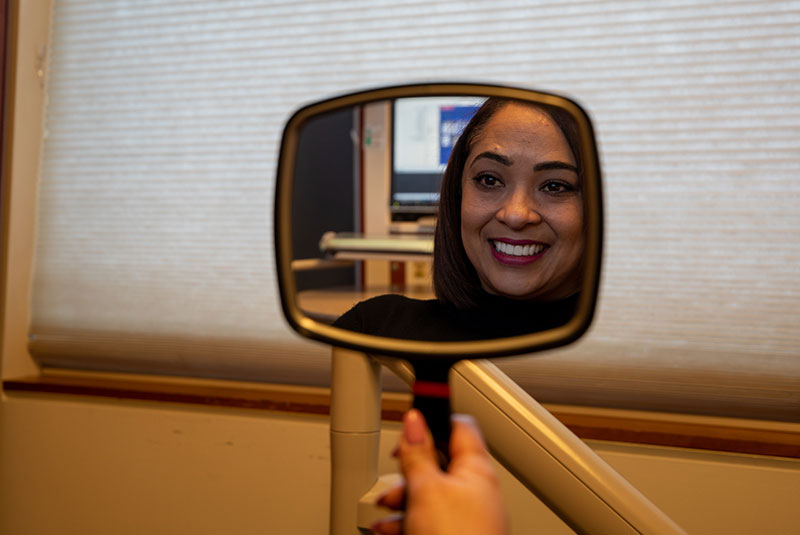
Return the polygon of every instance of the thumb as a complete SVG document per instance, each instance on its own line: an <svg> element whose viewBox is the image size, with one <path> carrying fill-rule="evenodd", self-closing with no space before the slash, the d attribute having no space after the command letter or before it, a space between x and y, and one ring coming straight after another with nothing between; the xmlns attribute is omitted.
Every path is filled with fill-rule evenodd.
<svg viewBox="0 0 800 535"><path fill-rule="evenodd" d="M452 417L452 431L450 447L452 459L462 458L471 455L477 455L488 459L489 455L482 435L473 417L465 414L454 414Z"/></svg>
<svg viewBox="0 0 800 535"><path fill-rule="evenodd" d="M407 481L423 476L427 473L435 473L440 471L432 436L423 416L419 410L411 409L403 416L403 431L398 450L398 457L401 469Z"/></svg>

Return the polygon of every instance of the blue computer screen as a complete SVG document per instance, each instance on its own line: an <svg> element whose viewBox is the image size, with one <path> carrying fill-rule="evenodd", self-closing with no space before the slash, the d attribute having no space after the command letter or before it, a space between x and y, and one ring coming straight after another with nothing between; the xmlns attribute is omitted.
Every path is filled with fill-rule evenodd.
<svg viewBox="0 0 800 535"><path fill-rule="evenodd" d="M393 102L392 125L392 169L390 206L393 220L413 220L422 215L435 213L438 202L441 179L453 146L464 127L483 102L484 98L466 97L423 97L398 99Z"/></svg>

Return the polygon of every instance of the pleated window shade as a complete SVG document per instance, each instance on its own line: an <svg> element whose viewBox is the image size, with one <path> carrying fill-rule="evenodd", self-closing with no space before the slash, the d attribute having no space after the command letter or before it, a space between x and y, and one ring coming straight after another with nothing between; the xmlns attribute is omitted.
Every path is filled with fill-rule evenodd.
<svg viewBox="0 0 800 535"><path fill-rule="evenodd" d="M517 85L567 94L585 105L595 121L604 171L607 218L603 283L596 321L586 338L567 348L497 362L540 401L800 420L800 1L657 1L297 1L229 0L225 2L140 0L94 2L54 0L48 74L45 132L42 149L30 350L42 365L231 378L304 384L326 384L329 372L329 348L293 335L282 318L277 296L272 243L272 193L280 131L292 110L304 103L355 89L420 80L468 80Z"/></svg>

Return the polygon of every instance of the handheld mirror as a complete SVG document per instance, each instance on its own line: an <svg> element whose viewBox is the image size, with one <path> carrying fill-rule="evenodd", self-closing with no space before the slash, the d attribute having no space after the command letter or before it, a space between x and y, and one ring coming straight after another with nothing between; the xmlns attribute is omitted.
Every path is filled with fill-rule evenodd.
<svg viewBox="0 0 800 535"><path fill-rule="evenodd" d="M602 240L601 178L591 120L578 104L561 96L516 88L470 84L440 83L379 88L317 102L297 110L286 124L281 144L275 199L275 243L282 308L289 323L301 336L373 354L403 357L413 365L416 374L415 405L431 401L440 408L422 407L434 432L437 418L450 419L436 398L446 398L447 371L456 360L521 354L571 343L586 331L592 319L598 290Z"/></svg>

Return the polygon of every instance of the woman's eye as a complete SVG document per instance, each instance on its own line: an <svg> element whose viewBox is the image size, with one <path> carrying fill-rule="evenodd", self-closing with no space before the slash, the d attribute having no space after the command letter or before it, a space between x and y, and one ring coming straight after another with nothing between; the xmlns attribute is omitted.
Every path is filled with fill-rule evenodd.
<svg viewBox="0 0 800 535"><path fill-rule="evenodd" d="M473 180L479 185L485 188L493 188L501 186L502 182L497 177L490 175L477 175Z"/></svg>
<svg viewBox="0 0 800 535"><path fill-rule="evenodd" d="M572 185L566 182L558 181L549 181L542 185L541 190L547 193L558 194L571 192L575 191L576 188Z"/></svg>

